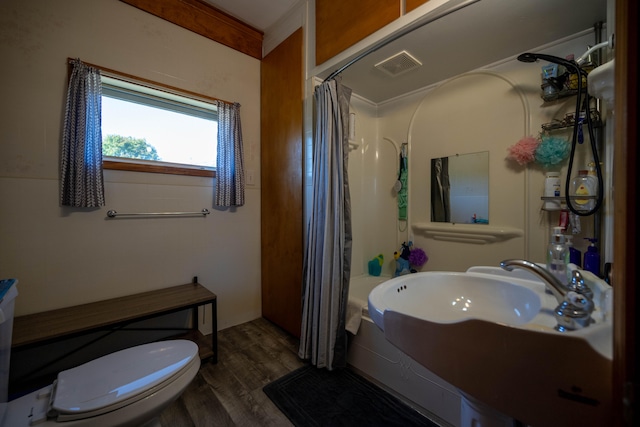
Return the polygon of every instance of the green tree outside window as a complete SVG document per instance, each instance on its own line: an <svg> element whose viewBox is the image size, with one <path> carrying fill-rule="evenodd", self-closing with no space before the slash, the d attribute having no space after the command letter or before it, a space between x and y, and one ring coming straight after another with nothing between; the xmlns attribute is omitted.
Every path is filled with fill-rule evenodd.
<svg viewBox="0 0 640 427"><path fill-rule="evenodd" d="M103 155L108 156L130 158L134 159L153 160L157 161L162 160L158 154L156 148L148 143L145 138L135 138L130 136L126 137L119 135L108 134L110 135L103 137Z"/></svg>

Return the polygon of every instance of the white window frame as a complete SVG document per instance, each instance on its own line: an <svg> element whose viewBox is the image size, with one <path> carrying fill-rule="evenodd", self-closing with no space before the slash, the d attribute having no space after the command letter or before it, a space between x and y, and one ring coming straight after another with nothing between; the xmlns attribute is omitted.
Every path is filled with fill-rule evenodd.
<svg viewBox="0 0 640 427"><path fill-rule="evenodd" d="M121 76L102 71L101 75L103 96L110 97L149 106L158 107L171 111L187 114L202 118L217 120L217 108L214 104L215 99L141 79L136 79L129 76ZM107 169L170 174L215 177L215 167L158 161L107 156L103 156L103 168ZM215 136L212 140L212 144L216 143Z"/></svg>

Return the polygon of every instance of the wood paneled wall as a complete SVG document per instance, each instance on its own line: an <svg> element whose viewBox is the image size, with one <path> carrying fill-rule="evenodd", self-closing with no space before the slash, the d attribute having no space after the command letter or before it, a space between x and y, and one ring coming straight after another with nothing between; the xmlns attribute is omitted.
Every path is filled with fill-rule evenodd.
<svg viewBox="0 0 640 427"><path fill-rule="evenodd" d="M430 0L405 0L405 5L406 11L407 13L428 2Z"/></svg>
<svg viewBox="0 0 640 427"><path fill-rule="evenodd" d="M303 154L302 146L303 123L303 33L301 27L265 57L262 62L261 73L261 232L262 286L262 313L264 317L296 336L300 337L303 252Z"/></svg>
<svg viewBox="0 0 640 427"><path fill-rule="evenodd" d="M215 8L209 4L199 0L121 0L121 1L159 17L198 34L258 59L262 59L262 49L263 33L256 29L234 18Z"/></svg>
<svg viewBox="0 0 640 427"><path fill-rule="evenodd" d="M315 4L316 34L316 64L318 65L322 63L396 19L400 16L400 0L364 0L352 1L316 0Z"/></svg>
<svg viewBox="0 0 640 427"><path fill-rule="evenodd" d="M614 296L614 396L614 419L611 426L640 426L640 351L639 347L640 329L640 296L638 274L638 243L640 239L638 232L638 174L640 134L638 128L640 117L638 106L640 102L640 86L638 80L640 69L639 53L640 47L640 34L638 27L640 8L636 0L616 0L615 35L615 134L613 183L614 187L614 248L615 260L612 268Z"/></svg>

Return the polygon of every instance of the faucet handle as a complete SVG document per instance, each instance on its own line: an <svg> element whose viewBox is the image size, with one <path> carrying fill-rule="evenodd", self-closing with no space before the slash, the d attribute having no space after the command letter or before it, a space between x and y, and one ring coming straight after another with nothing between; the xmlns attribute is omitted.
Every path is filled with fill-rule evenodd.
<svg viewBox="0 0 640 427"><path fill-rule="evenodd" d="M593 299L594 294L592 290L585 283L582 274L577 270L573 270L571 276L571 280L568 286L569 290L576 292L590 299Z"/></svg>
<svg viewBox="0 0 640 427"><path fill-rule="evenodd" d="M555 316L558 324L555 329L561 332L580 329L588 326L591 322L591 313L593 309L593 302L585 296L573 291L569 291L565 297L565 299L554 311Z"/></svg>
<svg viewBox="0 0 640 427"><path fill-rule="evenodd" d="M567 287L571 291L575 292L583 296L587 299L587 303L584 308L591 313L593 312L595 305L593 301L594 294L592 290L585 283L582 274L578 270L574 270L571 275L571 280Z"/></svg>

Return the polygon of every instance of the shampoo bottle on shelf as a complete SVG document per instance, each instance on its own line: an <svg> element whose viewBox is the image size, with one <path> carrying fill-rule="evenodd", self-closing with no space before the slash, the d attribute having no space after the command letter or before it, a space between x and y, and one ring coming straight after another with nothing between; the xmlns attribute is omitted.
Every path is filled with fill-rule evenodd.
<svg viewBox="0 0 640 427"><path fill-rule="evenodd" d="M588 170L580 170L578 176L572 180L570 191L572 196L595 196L597 183L593 176L590 176ZM595 200L592 198L581 198L575 197L572 201L575 209L581 211L590 211L595 206Z"/></svg>
<svg viewBox="0 0 640 427"><path fill-rule="evenodd" d="M585 270L589 271L600 278L600 256L597 248L595 244L598 240L594 238L585 238L591 242L591 243L584 255L584 261L583 265Z"/></svg>
<svg viewBox="0 0 640 427"><path fill-rule="evenodd" d="M569 262L569 251L565 241L565 237L562 233L562 227L554 227L550 242L548 246L547 255L547 270L558 279L561 283L566 284L568 280L567 271L567 265Z"/></svg>
<svg viewBox="0 0 640 427"><path fill-rule="evenodd" d="M543 196L548 197L555 197L559 199L560 195L561 182L560 177L560 172L551 171L546 174L544 190ZM548 200L544 202L543 208L548 211L560 210L561 207L560 200Z"/></svg>

